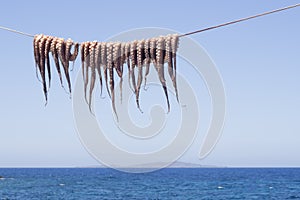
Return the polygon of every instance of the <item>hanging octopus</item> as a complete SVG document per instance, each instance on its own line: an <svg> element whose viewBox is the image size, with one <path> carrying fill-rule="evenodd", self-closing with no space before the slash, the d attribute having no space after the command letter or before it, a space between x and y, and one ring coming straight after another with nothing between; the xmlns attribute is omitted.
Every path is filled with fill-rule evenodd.
<svg viewBox="0 0 300 200"><path fill-rule="evenodd" d="M37 75L39 74L43 88L44 95L47 103L48 97L48 91L50 87L51 80L50 51L54 61L61 85L63 87L63 83L61 69L62 65L70 95L71 93L71 85L69 63L75 61L79 52L80 45L82 72L84 84L84 96L89 108L90 112L92 112L91 106L93 93L98 74L100 85L100 91L102 96L103 79L102 74L103 73L106 89L109 96L111 98L113 111L117 117L115 103L115 81L114 73L115 71L120 79L120 92L122 100L122 88L123 74L124 70L123 66L127 63L129 84L135 94L137 107L141 112L139 97L141 85L143 80L146 88L147 77L150 72L151 63L157 73L165 95L169 112L170 106L165 76L165 68L164 64L167 63L167 69L175 91L177 101L179 102L176 79L176 53L178 48L179 36L175 34L142 40L137 40L130 42L99 42L95 41L91 42L75 43L70 39L65 40L60 38L39 34L34 37L33 45L34 47L34 53ZM74 47L73 53L70 51ZM48 77L48 85L46 80Z"/></svg>
<svg viewBox="0 0 300 200"><path fill-rule="evenodd" d="M60 63L62 64L65 75L68 84L69 90L70 95L71 93L71 82L69 72L69 61L75 61L78 54L79 43L75 43L69 38L66 42L63 38L58 38L41 34L39 34L34 36L33 44L34 50L34 55L36 67L37 71L39 71L43 88L45 99L47 105L48 97L48 91L50 87L51 79L51 70L49 54L51 52L53 58L55 63L57 72L58 72L61 84L62 86L62 79L60 67ZM46 74L48 72L48 85L47 87ZM74 51L75 52L71 53L71 49L74 44ZM46 71L47 68L47 72Z"/></svg>

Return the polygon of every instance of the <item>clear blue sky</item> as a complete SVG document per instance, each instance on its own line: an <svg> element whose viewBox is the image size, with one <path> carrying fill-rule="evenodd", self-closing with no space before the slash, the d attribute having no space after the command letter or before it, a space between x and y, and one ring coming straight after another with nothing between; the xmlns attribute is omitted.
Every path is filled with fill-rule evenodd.
<svg viewBox="0 0 300 200"><path fill-rule="evenodd" d="M227 100L227 114L223 134L215 149L206 159L198 161L193 150L183 157L182 161L206 164L233 166L300 166L300 111L300 28L299 24L300 8L291 10L246 22L191 36L208 52L220 72L225 85ZM84 149L77 136L73 119L72 102L60 87L55 72L48 106L44 108L44 99L40 83L36 80L31 38L0 30L1 58L0 89L0 167L17 166L85 166L98 164ZM4 2L0 9L1 26L5 26L33 34L42 33L66 38L71 37L74 41L105 40L115 34L135 28L152 27L168 28L181 32L185 32L198 29L281 7L298 3L294 0L282 1L235 0L221 1L213 0L207 1L72 1L13 1ZM78 70L71 73L74 81ZM78 69L80 65L78 59L74 68Z"/></svg>

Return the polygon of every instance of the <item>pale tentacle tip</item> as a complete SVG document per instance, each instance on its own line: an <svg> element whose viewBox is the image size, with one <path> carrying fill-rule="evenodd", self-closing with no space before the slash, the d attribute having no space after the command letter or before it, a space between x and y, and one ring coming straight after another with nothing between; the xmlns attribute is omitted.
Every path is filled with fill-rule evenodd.
<svg viewBox="0 0 300 200"><path fill-rule="evenodd" d="M149 88L149 85L147 88L146 83L143 88L146 92Z"/></svg>
<svg viewBox="0 0 300 200"><path fill-rule="evenodd" d="M69 93L66 88L65 88L63 84L61 84L61 86L64 90L64 91L66 94L70 94Z"/></svg>
<svg viewBox="0 0 300 200"><path fill-rule="evenodd" d="M91 107L89 108L90 114L94 117L96 117L95 113L93 112Z"/></svg>
<svg viewBox="0 0 300 200"><path fill-rule="evenodd" d="M44 105L46 107L48 103L48 101L47 99Z"/></svg>
<svg viewBox="0 0 300 200"><path fill-rule="evenodd" d="M169 114L170 112L170 106L168 106L168 111L164 114Z"/></svg>
<svg viewBox="0 0 300 200"><path fill-rule="evenodd" d="M115 119L117 123L119 123L119 119L117 114L115 112Z"/></svg>
<svg viewBox="0 0 300 200"><path fill-rule="evenodd" d="M178 104L180 104L180 102L178 96L176 98Z"/></svg>
<svg viewBox="0 0 300 200"><path fill-rule="evenodd" d="M142 109L140 108L138 108L141 114L143 114L144 113Z"/></svg>
<svg viewBox="0 0 300 200"><path fill-rule="evenodd" d="M100 98L103 99L107 98L105 97L107 96L103 96L103 94L100 94Z"/></svg>
<svg viewBox="0 0 300 200"><path fill-rule="evenodd" d="M85 100L86 104L89 104L86 96L85 95Z"/></svg>
<svg viewBox="0 0 300 200"><path fill-rule="evenodd" d="M69 70L72 72L73 72L75 63L75 61L74 59L72 66L73 67Z"/></svg>

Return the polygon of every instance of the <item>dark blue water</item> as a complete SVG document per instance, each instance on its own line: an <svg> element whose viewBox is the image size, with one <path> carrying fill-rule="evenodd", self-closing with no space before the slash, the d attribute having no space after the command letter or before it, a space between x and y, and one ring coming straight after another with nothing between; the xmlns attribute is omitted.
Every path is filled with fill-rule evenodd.
<svg viewBox="0 0 300 200"><path fill-rule="evenodd" d="M72 169L0 169L0 175L4 177L0 179L0 200L13 199L300 199L300 169L235 169L229 168L221 169L165 169L150 173L140 174L135 174L125 173L110 169L79 169L76 168Z"/></svg>

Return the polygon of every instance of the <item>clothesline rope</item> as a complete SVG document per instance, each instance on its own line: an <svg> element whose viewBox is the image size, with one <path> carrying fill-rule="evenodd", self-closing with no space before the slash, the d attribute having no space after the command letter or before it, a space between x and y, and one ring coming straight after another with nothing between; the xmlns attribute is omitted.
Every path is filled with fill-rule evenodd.
<svg viewBox="0 0 300 200"><path fill-rule="evenodd" d="M182 37L198 33L214 29L219 28L225 26L226 26L248 20L260 17L271 14L279 12L290 9L300 6L300 4L295 4L297 5L293 5L285 7L270 11L255 15L249 17L243 18L236 20L228 22L214 26L198 30L183 34L178 37Z"/></svg>
<svg viewBox="0 0 300 200"><path fill-rule="evenodd" d="M219 28L225 26L226 26L248 20L264 16L275 13L290 9L300 6L300 2L299 4L297 4L285 7L270 11L255 15L249 17L243 18L236 20L213 26L206 28L190 32L180 35L179 36L179 37L183 37L210 30ZM34 36L34 35L16 30L7 27L1 26L0 25L0 29L15 33L33 38Z"/></svg>
<svg viewBox="0 0 300 200"><path fill-rule="evenodd" d="M1 26L0 25L0 29L15 33L22 35L29 36L27 37L32 37L33 39L34 35L27 33L12 29L7 27Z"/></svg>

